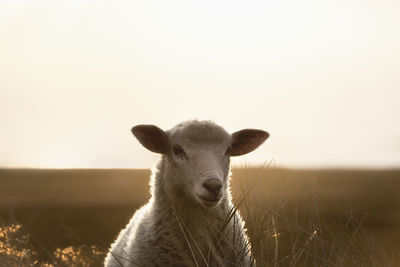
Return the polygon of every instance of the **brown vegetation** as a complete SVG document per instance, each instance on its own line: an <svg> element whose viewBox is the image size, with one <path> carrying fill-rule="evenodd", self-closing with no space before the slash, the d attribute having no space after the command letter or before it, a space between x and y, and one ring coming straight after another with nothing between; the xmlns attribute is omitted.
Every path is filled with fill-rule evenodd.
<svg viewBox="0 0 400 267"><path fill-rule="evenodd" d="M232 182L234 199L246 220L258 266L395 266L400 260L400 194L400 171L332 170L292 170L265 168L234 169ZM54 170L2 169L0 175L0 253L2 263L7 261L24 266L39 263L43 265L86 266L100 265L106 249L118 232L125 224L136 208L145 203L149 196L149 170Z"/></svg>

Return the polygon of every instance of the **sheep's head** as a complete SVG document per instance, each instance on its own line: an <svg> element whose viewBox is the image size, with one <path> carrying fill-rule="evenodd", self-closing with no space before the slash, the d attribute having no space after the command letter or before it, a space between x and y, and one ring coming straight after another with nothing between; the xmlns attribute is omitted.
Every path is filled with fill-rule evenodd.
<svg viewBox="0 0 400 267"><path fill-rule="evenodd" d="M166 132L154 125L138 125L132 128L132 132L143 146L151 151L165 155L167 167L164 170L168 180L169 191L178 194L185 191L189 197L205 207L213 207L218 205L227 194L228 181L230 161L230 156L238 156L246 154L254 150L266 140L270 135L266 132L261 130L251 129L246 129L230 134L221 127L211 122L205 121L188 121L180 124Z"/></svg>

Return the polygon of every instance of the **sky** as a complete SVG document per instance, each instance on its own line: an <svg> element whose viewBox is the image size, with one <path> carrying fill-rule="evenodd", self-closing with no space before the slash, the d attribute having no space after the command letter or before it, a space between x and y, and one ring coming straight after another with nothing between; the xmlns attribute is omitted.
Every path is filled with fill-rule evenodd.
<svg viewBox="0 0 400 267"><path fill-rule="evenodd" d="M160 157L143 148L130 133L130 127L139 124L154 124L166 130L187 119L212 120L231 132L246 128L258 128L268 131L271 136L259 149L245 156L233 159L234 167L270 163L276 166L306 168L336 167L389 168L400 167L400 30L400 1L342 0L222 1L122 1L0 0L0 167L79 168L150 168Z"/></svg>

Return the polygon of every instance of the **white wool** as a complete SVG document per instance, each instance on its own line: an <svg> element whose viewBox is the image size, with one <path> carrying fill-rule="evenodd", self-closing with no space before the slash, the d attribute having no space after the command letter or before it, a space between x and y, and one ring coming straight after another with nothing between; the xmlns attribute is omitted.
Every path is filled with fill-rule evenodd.
<svg viewBox="0 0 400 267"><path fill-rule="evenodd" d="M248 266L254 265L242 218L232 203L229 184L230 180L230 164L225 152L232 142L232 135L228 134L223 128L211 122L197 121L189 121L178 125L167 132L171 145L178 144L186 154L180 154L173 151L163 154L157 167L153 169L150 183L152 195L148 203L135 212L125 229L121 231L116 241L112 244L105 261L105 266ZM204 201L210 194L204 184L211 180L222 182L222 186L219 192L218 200L209 205Z"/></svg>

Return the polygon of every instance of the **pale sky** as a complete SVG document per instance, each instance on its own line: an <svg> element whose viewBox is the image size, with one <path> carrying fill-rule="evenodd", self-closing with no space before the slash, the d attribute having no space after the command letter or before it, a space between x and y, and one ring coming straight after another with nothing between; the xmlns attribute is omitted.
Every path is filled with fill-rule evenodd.
<svg viewBox="0 0 400 267"><path fill-rule="evenodd" d="M131 135L130 128L137 124L155 124L166 130L182 121L194 118L212 120L232 132L245 128L261 128L272 135L262 147L248 155L234 160L236 166L274 162L276 166L295 167L368 167L375 168L400 167L400 0L355 0L205 1L132 1L95 1L75 0L23 1L0 1L0 167L47 167L68 168L79 167L150 168L159 156L144 149Z"/></svg>

